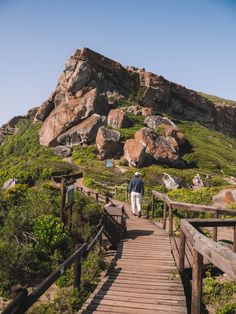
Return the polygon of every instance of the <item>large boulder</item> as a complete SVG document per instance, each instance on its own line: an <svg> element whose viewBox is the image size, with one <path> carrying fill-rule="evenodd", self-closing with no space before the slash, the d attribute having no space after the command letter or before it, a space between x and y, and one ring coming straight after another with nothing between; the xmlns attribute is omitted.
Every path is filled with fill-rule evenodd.
<svg viewBox="0 0 236 314"><path fill-rule="evenodd" d="M103 124L105 120L103 117L97 114L93 114L93 115L87 118L77 125L73 127L58 137L58 142L68 147L80 144L90 144L94 142L95 141L98 130Z"/></svg>
<svg viewBox="0 0 236 314"><path fill-rule="evenodd" d="M145 147L138 141L134 139L129 139L125 142L124 147L124 158L128 161L129 165L136 167L141 167L146 165L148 161L148 155L146 154Z"/></svg>
<svg viewBox="0 0 236 314"><path fill-rule="evenodd" d="M144 124L151 128L160 133L160 132L166 137L171 137L175 139L179 146L185 143L184 135L183 133L179 131L178 127L169 119L167 117L163 117L156 115L154 116L147 116L144 121Z"/></svg>
<svg viewBox="0 0 236 314"><path fill-rule="evenodd" d="M113 109L111 110L110 111L108 115L107 122L107 123L110 127L115 128L128 128L132 126L132 120L128 118L126 114L120 109Z"/></svg>
<svg viewBox="0 0 236 314"><path fill-rule="evenodd" d="M146 153L151 155L152 156L154 161L158 163L162 163L169 164L173 166L180 166L182 163L178 154L178 145L174 138L169 137L160 136L153 130L149 128L143 128L141 129L135 133L135 137L136 141L140 142L146 149Z"/></svg>
<svg viewBox="0 0 236 314"><path fill-rule="evenodd" d="M57 138L67 130L81 122L81 121L94 113L99 113L103 114L105 109L105 103L103 109L99 108L99 102L98 98L100 97L97 93L97 89L92 89L85 94L80 96L82 97L72 99L68 102L60 105L54 109L44 123L40 131L40 144L46 146L54 146L58 143Z"/></svg>
<svg viewBox="0 0 236 314"><path fill-rule="evenodd" d="M149 128L156 129L161 126L164 125L169 126L177 130L178 129L176 125L169 119L167 117L163 117L156 115L152 116L147 116L144 121L144 124L148 126Z"/></svg>
<svg viewBox="0 0 236 314"><path fill-rule="evenodd" d="M96 145L99 152L100 157L103 159L105 158L120 157L122 150L122 146L121 142L120 133L116 131L109 129L105 128L103 126L99 128L96 138Z"/></svg>

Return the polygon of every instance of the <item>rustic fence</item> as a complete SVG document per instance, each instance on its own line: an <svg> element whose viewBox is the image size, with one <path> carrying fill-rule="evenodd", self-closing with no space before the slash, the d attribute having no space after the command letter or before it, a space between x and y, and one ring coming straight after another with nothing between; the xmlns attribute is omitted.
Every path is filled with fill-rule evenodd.
<svg viewBox="0 0 236 314"><path fill-rule="evenodd" d="M154 218L154 214L155 200L158 199L164 201L163 220L163 228L166 229L167 225L167 215L168 213L169 236L173 238L174 216L174 209L179 209L191 212L211 213L215 218L213 219L182 219L181 222L180 232L179 255L178 267L181 274L183 274L185 269L185 255L186 243L190 243L192 250L193 259L192 262L192 289L191 312L193 314L201 314L202 294L202 277L203 257L222 271L229 275L234 280L236 280L236 219L219 219L220 215L232 216L236 216L236 210L216 208L209 206L172 201L167 195L156 191L152 191L152 202L151 217ZM221 227L233 227L233 241L232 250L222 245L217 242L218 230ZM213 237L210 239L202 233L205 232L200 228L213 227Z"/></svg>
<svg viewBox="0 0 236 314"><path fill-rule="evenodd" d="M74 288L80 289L81 284L81 280L82 266L81 262L86 259L89 253L97 242L102 246L102 234L104 234L115 248L122 237L124 232L123 225L117 221L116 216L114 217L109 213L107 209L104 209L104 213L100 222L99 230L94 238L90 244L85 243L77 246L75 252L64 262L60 265L58 269L49 275L34 291L29 294L26 288L22 288L18 290L13 301L3 310L2 314L22 314L26 312L48 289L60 276L64 274L66 270L74 264Z"/></svg>
<svg viewBox="0 0 236 314"><path fill-rule="evenodd" d="M116 186L118 185L113 186L109 186L103 183L99 182L95 180L92 180L92 181L95 185L104 189L107 191L107 195L111 195L115 197L113 198L117 198L119 190L124 191L125 200L127 201L129 200L128 185L124 186Z"/></svg>

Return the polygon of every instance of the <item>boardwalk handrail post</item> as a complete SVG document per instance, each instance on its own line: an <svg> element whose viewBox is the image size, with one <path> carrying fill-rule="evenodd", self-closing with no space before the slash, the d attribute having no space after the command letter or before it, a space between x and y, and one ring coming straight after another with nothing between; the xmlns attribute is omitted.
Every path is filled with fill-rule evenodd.
<svg viewBox="0 0 236 314"><path fill-rule="evenodd" d="M80 290L81 278L81 274L82 270L81 265L81 258L80 256L78 257L77 258L75 262L74 271L74 280L73 287L78 289L79 290ZM77 244L76 246L76 250L78 250L81 246L81 244Z"/></svg>
<svg viewBox="0 0 236 314"><path fill-rule="evenodd" d="M193 252L193 260L192 279L192 295L191 310L191 314L201 314L202 293L202 272L203 260L203 256L194 249Z"/></svg>
<svg viewBox="0 0 236 314"><path fill-rule="evenodd" d="M217 239L218 229L216 225L214 228L213 226L213 239L216 243L217 241ZM214 216L216 219L219 218L219 215L217 211L214 213Z"/></svg>
<svg viewBox="0 0 236 314"><path fill-rule="evenodd" d="M171 203L169 206L169 235L170 237L173 236L173 209Z"/></svg>
<svg viewBox="0 0 236 314"><path fill-rule="evenodd" d="M95 194L96 201L98 202L99 200L99 193L97 191Z"/></svg>
<svg viewBox="0 0 236 314"><path fill-rule="evenodd" d="M234 230L233 241L233 252L236 253L236 226L234 226L233 232Z"/></svg>
<svg viewBox="0 0 236 314"><path fill-rule="evenodd" d="M180 238L179 255L179 269L180 273L183 273L184 269L185 252L185 240L186 240L184 232L183 232L181 228L180 233Z"/></svg>
<svg viewBox="0 0 236 314"><path fill-rule="evenodd" d="M151 216L153 220L154 218L154 207L155 197L152 193L152 201L151 212Z"/></svg>
<svg viewBox="0 0 236 314"><path fill-rule="evenodd" d="M166 225L167 211L167 205L166 201L164 201L164 205L163 216L163 229L166 229Z"/></svg>
<svg viewBox="0 0 236 314"><path fill-rule="evenodd" d="M66 196L65 185L66 187L65 180L66 179L62 179L61 182L61 201L60 216L61 220L65 226L65 208Z"/></svg>

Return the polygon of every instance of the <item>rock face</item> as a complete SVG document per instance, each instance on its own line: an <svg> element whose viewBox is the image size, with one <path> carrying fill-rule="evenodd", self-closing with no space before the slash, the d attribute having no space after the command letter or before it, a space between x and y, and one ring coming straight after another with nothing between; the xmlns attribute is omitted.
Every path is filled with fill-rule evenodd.
<svg viewBox="0 0 236 314"><path fill-rule="evenodd" d="M0 132L0 145L4 140L4 136L2 132Z"/></svg>
<svg viewBox="0 0 236 314"><path fill-rule="evenodd" d="M166 80L162 77L138 68L132 67L125 68L120 64L93 51L87 48L84 48L75 52L68 61L62 74L59 79L56 89L49 98L44 102L35 115L35 119L44 122L40 133L40 144L47 146L56 146L58 143L58 137L90 116L95 113L101 115L107 115L111 109L114 109L118 101L128 99L129 94L136 95L135 106L131 106L126 110L130 110L135 114L141 114L145 116L153 115L155 111L166 113L176 118L187 120L196 121L207 127L224 133L231 136L236 136L236 106L231 106L223 104L219 105L201 96L197 93L182 86Z"/></svg>
<svg viewBox="0 0 236 314"><path fill-rule="evenodd" d="M145 151L145 147L138 141L134 139L130 139L126 141L124 147L124 158L128 161L129 165L136 167L141 167L146 165L148 156L147 155Z"/></svg>
<svg viewBox="0 0 236 314"><path fill-rule="evenodd" d="M136 141L140 142L145 148L146 149L146 153L150 155L157 163L164 163L169 164L175 166L180 166L182 162L181 161L178 154L178 145L174 138L170 137L159 136L155 131L149 128L143 128L141 129L135 133L135 137Z"/></svg>
<svg viewBox="0 0 236 314"><path fill-rule="evenodd" d="M96 141L97 148L99 152L99 154L102 159L107 158L118 157L120 156L122 151L122 147L120 137L120 133L116 131L102 127L100 127L97 134Z"/></svg>
<svg viewBox="0 0 236 314"><path fill-rule="evenodd" d="M108 125L112 127L113 128L128 128L132 126L132 120L130 120L124 112L120 109L113 109L109 112L107 121Z"/></svg>
<svg viewBox="0 0 236 314"><path fill-rule="evenodd" d="M80 144L90 144L94 142L96 138L97 132L100 126L102 126L105 119L101 116L97 114L93 114L93 115L87 118L80 123L74 127L73 127L58 137L58 142L69 147Z"/></svg>

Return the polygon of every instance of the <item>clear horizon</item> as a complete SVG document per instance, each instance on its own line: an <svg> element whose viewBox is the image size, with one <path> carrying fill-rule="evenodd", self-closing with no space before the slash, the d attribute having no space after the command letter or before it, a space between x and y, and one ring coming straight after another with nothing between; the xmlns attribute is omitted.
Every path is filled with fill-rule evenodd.
<svg viewBox="0 0 236 314"><path fill-rule="evenodd" d="M53 0L49 1L11 0L0 0L0 36L2 45L0 51L0 104L1 108L0 125L17 115L25 115L30 108L38 106L49 97L53 90L68 58L78 48L87 47L125 65L133 65L163 76L167 79L183 85L191 89L224 98L236 100L235 76L236 70L235 54L236 48L236 3L231 0L182 0L174 1L148 0L144 2L140 0L121 0L117 1L103 0L91 0L88 4L80 0Z"/></svg>

